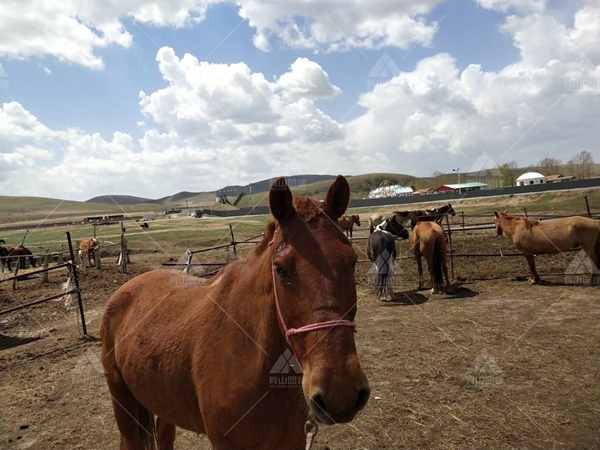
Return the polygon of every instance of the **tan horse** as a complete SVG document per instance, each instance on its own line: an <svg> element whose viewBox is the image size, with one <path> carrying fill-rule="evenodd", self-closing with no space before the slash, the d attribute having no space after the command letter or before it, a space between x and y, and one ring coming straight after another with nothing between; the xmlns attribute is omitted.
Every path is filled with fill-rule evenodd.
<svg viewBox="0 0 600 450"><path fill-rule="evenodd" d="M80 263L85 267L92 266L95 264L95 253L98 248L99 243L98 239L94 238L90 238L88 239L82 239L79 243L79 259Z"/></svg>
<svg viewBox="0 0 600 450"><path fill-rule="evenodd" d="M154 433L160 449L172 449L177 427L206 434L215 450L305 449L305 423L309 417L326 424L349 422L367 402L370 390L358 360L353 333L357 299L354 274L357 257L352 245L335 223L346 210L350 197L350 188L346 178L338 176L330 188L321 208L315 199L294 197L283 178L277 179L269 191L269 206L276 221L269 224L262 242L250 256L227 265L215 278L205 281L186 274L159 270L138 276L121 287L108 301L101 327L102 360L121 437L121 449L138 450L152 448Z"/></svg>
<svg viewBox="0 0 600 450"><path fill-rule="evenodd" d="M599 268L600 252L600 227L598 222L592 219L578 216L557 219L541 222L539 220L513 216L508 214L495 212L495 223L496 231L499 236L504 232L510 238L517 248L526 258L531 271L530 283L537 284L542 280L536 270L534 256L538 254L553 254L565 252L575 247L580 246L591 260L594 268Z"/></svg>
<svg viewBox="0 0 600 450"><path fill-rule="evenodd" d="M376 227L384 221L388 219L395 219L398 224L403 226L411 217L411 211L394 211L396 212L384 213L376 213L372 215L369 219L369 225L370 233L373 233Z"/></svg>
<svg viewBox="0 0 600 450"><path fill-rule="evenodd" d="M448 274L446 255L446 239L445 234L441 226L434 222L418 222L415 227L411 237L411 241L417 262L419 277L419 290L423 289L424 280L421 259L422 255L426 258L431 279L431 293L446 293L450 286Z"/></svg>
<svg viewBox="0 0 600 450"><path fill-rule="evenodd" d="M338 220L338 224L342 231L345 231L346 235L352 239L354 223L359 227L361 226L360 217L357 215L352 215L350 216L344 215Z"/></svg>

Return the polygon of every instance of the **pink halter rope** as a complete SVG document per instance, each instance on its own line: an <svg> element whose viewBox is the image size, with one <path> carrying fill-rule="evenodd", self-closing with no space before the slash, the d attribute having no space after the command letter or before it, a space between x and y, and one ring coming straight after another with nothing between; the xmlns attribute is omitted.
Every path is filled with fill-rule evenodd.
<svg viewBox="0 0 600 450"><path fill-rule="evenodd" d="M330 328L343 326L352 328L355 333L356 331L356 324L357 323L342 319L326 321L308 325L297 328L289 328L286 323L281 310L277 292L277 283L274 266L272 269L273 287L276 307L279 319L284 329L286 341L295 355L296 353L291 340L291 336L301 334L303 334L324 329L330 329ZM268 244L272 245L274 238ZM301 364L300 360L296 356L297 361Z"/></svg>

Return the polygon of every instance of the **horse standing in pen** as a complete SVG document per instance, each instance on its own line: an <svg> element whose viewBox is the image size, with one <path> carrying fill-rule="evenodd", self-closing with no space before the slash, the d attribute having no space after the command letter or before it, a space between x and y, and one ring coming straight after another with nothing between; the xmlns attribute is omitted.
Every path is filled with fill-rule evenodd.
<svg viewBox="0 0 600 450"><path fill-rule="evenodd" d="M600 224L592 219L578 216L556 219L542 222L535 219L514 216L504 213L495 212L495 226L498 237L504 233L510 238L517 248L526 257L531 273L530 284L539 284L541 280L535 266L534 256L541 254L553 254L565 252L575 247L580 246L590 260L591 271L590 283L592 284L600 278Z"/></svg>
<svg viewBox="0 0 600 450"><path fill-rule="evenodd" d="M417 262L419 278L419 290L423 289L424 282L421 258L423 256L426 258L431 281L431 293L446 293L450 286L446 256L446 239L445 234L441 226L434 222L420 222L415 227L412 234L411 241Z"/></svg>
<svg viewBox="0 0 600 450"><path fill-rule="evenodd" d="M339 175L330 188L321 208L315 199L294 197L283 178L278 178L269 190L269 205L275 221L268 224L264 239L252 254L228 265L213 278L202 282L190 275L165 271L148 272L127 282L108 300L101 326L102 358L123 450L143 450L154 447L155 437L160 449L173 449L177 426L207 435L215 450L270 449L303 450L315 421L329 424L349 422L366 404L370 393L367 380L360 367L354 337L357 296L354 275L357 256L350 242L336 224L349 204L350 188L346 179ZM302 383L273 390L271 372L283 354L302 373Z"/></svg>
<svg viewBox="0 0 600 450"><path fill-rule="evenodd" d="M440 225L446 215L456 216L456 213L454 209L451 204L449 204L439 208L435 208L424 210L415 210L410 213L411 227L413 230L417 224L417 223L425 221L432 221Z"/></svg>
<svg viewBox="0 0 600 450"><path fill-rule="evenodd" d="M99 243L98 239L94 238L87 239L80 240L78 247L79 247L78 257L79 255L79 262L85 267L93 266L95 263L95 252L98 251Z"/></svg>
<svg viewBox="0 0 600 450"><path fill-rule="evenodd" d="M25 269L27 264L27 260L28 258L32 267L36 267L36 262L35 258L30 250L22 246L18 246L16 247L7 249L8 254L9 258L6 259L8 269L11 271L11 262L16 262L20 269Z"/></svg>
<svg viewBox="0 0 600 450"><path fill-rule="evenodd" d="M387 297L389 296L389 301L393 301L394 295L392 285L395 268L395 262L397 254L395 242L396 238L405 239L409 239L409 233L402 225L398 225L394 218L389 218L380 223L370 235L367 241L366 248L366 252L369 258L374 264L374 270L377 275L375 283L378 298L384 301L388 301Z"/></svg>
<svg viewBox="0 0 600 450"><path fill-rule="evenodd" d="M342 231L346 231L345 232L348 237L352 238L354 223L359 227L361 226L360 217L357 215L352 215L350 216L344 215L338 220L338 224Z"/></svg>

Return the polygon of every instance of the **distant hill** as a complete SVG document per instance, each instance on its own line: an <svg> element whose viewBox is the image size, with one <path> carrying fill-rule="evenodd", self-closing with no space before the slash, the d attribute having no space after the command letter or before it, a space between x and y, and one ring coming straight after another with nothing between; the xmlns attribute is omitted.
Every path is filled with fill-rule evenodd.
<svg viewBox="0 0 600 450"><path fill-rule="evenodd" d="M226 186L214 192L193 192L183 191L173 195L164 197L157 199L151 199L126 195L104 195L95 197L86 201L86 203L91 203L129 205L133 205L141 203L163 205L171 205L188 201L192 203L196 201L206 201L207 198L214 198L215 194L221 195L236 196L242 192L251 193L259 193L268 191L275 178L251 183L245 186L239 185L232 185ZM291 186L306 185L323 181L330 181L336 177L332 175L293 175L285 178Z"/></svg>
<svg viewBox="0 0 600 450"><path fill-rule="evenodd" d="M132 205L142 203L157 204L161 204L160 200L154 200L140 197L124 195L103 195L92 198L86 201L86 203L96 203L107 204Z"/></svg>

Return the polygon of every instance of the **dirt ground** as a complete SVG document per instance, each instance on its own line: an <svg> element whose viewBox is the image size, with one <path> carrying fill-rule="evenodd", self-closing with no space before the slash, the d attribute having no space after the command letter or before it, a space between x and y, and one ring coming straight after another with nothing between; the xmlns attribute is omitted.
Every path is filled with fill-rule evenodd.
<svg viewBox="0 0 600 450"><path fill-rule="evenodd" d="M398 243L400 269L394 280L397 301L386 303L377 301L369 272L371 264L360 264L357 275L359 302L357 344L361 364L369 380L372 391L368 405L351 424L320 427L315 448L321 450L380 449L600 449L599 335L600 303L599 289L562 276L576 254L537 257L538 270L547 283L531 287L525 279L530 274L524 257L487 258L463 257L454 259L454 295L432 295L426 290L417 292L416 264L407 241ZM67 308L64 301L54 301L0 317L1 447L7 449L117 449L119 436L105 382L95 369L100 352L99 327L104 305L111 294L127 280L143 272L157 268L170 257L179 259L181 247L160 241L161 247L173 255L169 255L149 244L132 245L130 274L120 273L114 253L105 255L102 269L83 269L80 275L89 337L82 338L76 307ZM55 271L46 286L38 279L18 283L15 293L7 284L0 285L0 309L6 308L58 293L66 273ZM499 253L500 240L492 230L453 233L454 253ZM207 438L179 430L175 446L180 449L210 449ZM233 255L217 250L211 255L200 255L200 261L224 261ZM505 254L517 251L505 237L503 243ZM355 245L361 259L366 259L363 240ZM366 236L364 228L354 236Z"/></svg>

